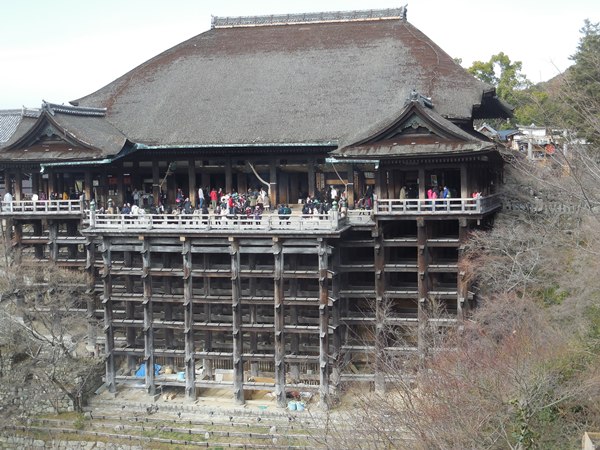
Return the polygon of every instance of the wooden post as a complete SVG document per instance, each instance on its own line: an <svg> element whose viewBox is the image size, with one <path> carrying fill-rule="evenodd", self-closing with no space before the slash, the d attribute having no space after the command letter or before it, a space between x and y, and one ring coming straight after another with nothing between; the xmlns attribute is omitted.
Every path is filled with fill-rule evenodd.
<svg viewBox="0 0 600 450"><path fill-rule="evenodd" d="M258 350L258 331L252 331L250 335L250 349L251 353L256 354ZM252 325L258 323L257 310L256 304L250 304L250 321ZM256 294L256 278L252 276L249 280L249 291L250 297L254 297ZM259 369L257 360L253 360L250 365L251 375L255 377L258 376ZM256 267L256 254L252 252L249 256L249 266L250 270L254 270Z"/></svg>
<svg viewBox="0 0 600 450"><path fill-rule="evenodd" d="M470 197L469 192L469 184L467 167L466 163L461 163L460 168L461 190L461 198L468 198Z"/></svg>
<svg viewBox="0 0 600 450"><path fill-rule="evenodd" d="M188 161L188 173L189 199L191 203L192 207L195 207L197 203L197 196L198 186L196 185L196 181L195 160L191 157Z"/></svg>
<svg viewBox="0 0 600 450"><path fill-rule="evenodd" d="M339 273L339 268L341 261L340 248L336 247L332 256L332 267L333 273L330 296L332 299L331 316L333 332L332 338L332 352L334 363L332 370L332 382L336 391L339 385L340 379L341 352L342 342L341 307L341 301L339 294L341 281Z"/></svg>
<svg viewBox="0 0 600 450"><path fill-rule="evenodd" d="M170 350L174 348L174 330L169 327L163 329L164 335L165 347ZM173 304L169 302L163 304L163 317L164 321L169 322L173 320ZM168 295L173 294L173 279L170 277L163 277L164 293ZM162 256L162 267L167 268L172 267L171 262L171 254L163 251ZM175 359L173 356L165 357L165 361L168 365L175 366Z"/></svg>
<svg viewBox="0 0 600 450"><path fill-rule="evenodd" d="M67 234L69 236L78 236L78 221L70 220L66 222ZM77 258L78 249L78 245L71 244L67 246L68 258L73 259Z"/></svg>
<svg viewBox="0 0 600 450"><path fill-rule="evenodd" d="M21 169L16 169L14 174L15 178L15 195L14 200L19 201L23 200L22 183L22 173Z"/></svg>
<svg viewBox="0 0 600 450"><path fill-rule="evenodd" d="M225 163L225 175L226 179L225 186L225 192L227 193L231 193L233 188L232 173L232 166L231 159L227 156Z"/></svg>
<svg viewBox="0 0 600 450"><path fill-rule="evenodd" d="M126 327L126 340L128 348L134 348L136 339L136 328L132 326ZM135 304L128 300L125 304L125 314L127 319L135 319ZM125 275L125 289L127 293L133 293L133 281L131 275ZM128 369L131 371L136 369L137 363L137 359L135 355L128 355L127 360ZM132 255L130 251L124 251L124 267L131 268L132 266Z"/></svg>
<svg viewBox="0 0 600 450"><path fill-rule="evenodd" d="M109 237L103 237L102 242L102 247L103 271L102 275L103 283L103 297L102 301L104 308L105 355L106 383L109 393L116 393L116 384L115 379L116 375L115 368L114 343L113 314L112 287L111 264L111 243Z"/></svg>
<svg viewBox="0 0 600 450"><path fill-rule="evenodd" d="M419 168L418 173L418 191L419 189L418 198L421 199L426 199L427 183L425 179L425 171L423 168Z"/></svg>
<svg viewBox="0 0 600 450"><path fill-rule="evenodd" d="M14 221L14 260L15 264L21 264L22 260L23 247L22 243L23 233L23 227L22 223L18 221Z"/></svg>
<svg viewBox="0 0 600 450"><path fill-rule="evenodd" d="M420 357L423 358L427 350L426 334L428 314L427 313L427 308L429 301L429 285L428 262L428 257L427 240L428 234L426 221L422 218L417 218L417 236L418 254L417 258L418 270L418 352Z"/></svg>
<svg viewBox="0 0 600 450"><path fill-rule="evenodd" d="M314 197L316 193L315 190L315 180L316 182L315 168L316 162L314 157L310 157L308 160L308 195L312 197Z"/></svg>
<svg viewBox="0 0 600 450"><path fill-rule="evenodd" d="M52 261L57 261L59 254L59 246L57 240L58 236L59 222L52 220L48 220L49 236L49 243L48 241L49 249L49 259Z"/></svg>
<svg viewBox="0 0 600 450"><path fill-rule="evenodd" d="M241 282L239 273L240 269L240 262L239 241L234 238L230 237L231 270L232 292L232 311L233 355L233 376L234 400L236 404L244 404L244 392L243 388L244 374L244 367L242 355L243 353L243 337L241 327L242 323L241 298Z"/></svg>
<svg viewBox="0 0 600 450"><path fill-rule="evenodd" d="M40 186L40 176L39 172L32 172L31 177L32 190L32 194L38 194L39 196Z"/></svg>
<svg viewBox="0 0 600 450"><path fill-rule="evenodd" d="M56 182L55 175L53 171L48 171L48 189L47 198L50 199L51 194L55 192L56 192Z"/></svg>
<svg viewBox="0 0 600 450"><path fill-rule="evenodd" d="M278 197L277 192L277 175L278 159L272 159L270 166L269 189L268 196L269 194L271 208L276 210L277 206Z"/></svg>
<svg viewBox="0 0 600 450"><path fill-rule="evenodd" d="M120 208L122 208L123 204L126 203L127 199L124 182L124 177L123 168L122 164L116 167L117 173L117 194L115 199L116 205Z"/></svg>
<svg viewBox="0 0 600 450"><path fill-rule="evenodd" d="M105 168L100 175L99 189L100 195L100 199L97 198L96 201L97 208L104 207L106 210L108 207L108 199L110 198L109 193L109 183L108 174ZM116 206L114 203L113 201L113 205Z"/></svg>
<svg viewBox="0 0 600 450"><path fill-rule="evenodd" d="M86 169L84 173L84 192L86 201L88 202L92 199L93 195L93 187L92 174L90 169Z"/></svg>
<svg viewBox="0 0 600 450"><path fill-rule="evenodd" d="M36 220L33 224L33 231L35 236L38 237L42 237L43 231L43 229L42 220ZM39 244L34 246L35 250L35 258L40 259L44 258L44 248L43 244Z"/></svg>
<svg viewBox="0 0 600 450"><path fill-rule="evenodd" d="M275 393L278 406L285 407L286 403L285 384L285 343L284 332L285 318L284 314L283 269L284 265L282 244L278 238L273 238L274 272L274 344L275 356Z"/></svg>
<svg viewBox="0 0 600 450"><path fill-rule="evenodd" d="M149 395L155 395L155 375L154 368L155 364L154 347L153 318L152 283L152 277L150 273L151 263L150 247L148 239L143 239L142 244L142 267L143 301L142 303L144 315L144 326L143 330L144 336L145 381L146 390Z"/></svg>
<svg viewBox="0 0 600 450"><path fill-rule="evenodd" d="M158 160L156 159L152 159L152 185L154 206L158 206L160 202L160 180Z"/></svg>
<svg viewBox="0 0 600 450"><path fill-rule="evenodd" d="M96 355L96 345L97 335L95 323L95 300L96 296L95 292L96 274L95 264L96 254L96 246L92 237L87 237L85 245L86 249L86 262L87 292L87 306L88 334L88 343L87 341L88 350Z"/></svg>
<svg viewBox="0 0 600 450"><path fill-rule="evenodd" d="M353 209L355 202L354 179L354 167L351 163L347 167L347 182L346 191L347 197L348 209Z"/></svg>
<svg viewBox="0 0 600 450"><path fill-rule="evenodd" d="M467 281L468 278L461 264L464 258L464 248L468 235L468 220L465 218L459 218L459 239L458 262L457 287L457 317L458 321L463 321L470 307L468 296L468 291L469 285Z"/></svg>
<svg viewBox="0 0 600 450"><path fill-rule="evenodd" d="M328 284L328 259L327 242L321 238L318 247L319 269L319 362L320 382L319 393L320 395L319 404L322 409L328 409L329 405L329 341L328 337L329 315L328 299L329 295Z"/></svg>
<svg viewBox="0 0 600 450"><path fill-rule="evenodd" d="M300 335L296 333L290 333L290 350L292 354L298 355L300 347ZM290 324L294 326L298 326L298 307L294 305L289 305L289 312ZM300 368L298 362L294 361L290 366L290 374L292 379L297 383L300 378ZM293 299L298 296L298 278L291 278L289 281L289 287L290 295ZM293 271L297 270L298 262L298 255L293 255L290 259L290 266Z"/></svg>
<svg viewBox="0 0 600 450"><path fill-rule="evenodd" d="M207 329L204 333L204 342L203 351L208 352L212 351L213 332ZM211 358L203 358L203 368L208 379L212 379L213 375L213 363ZM203 281L204 285L204 291L203 293L205 297L209 297L211 290L211 277L204 277ZM209 303L205 303L204 308L204 312L206 317L206 321L210 324L212 317L212 305ZM209 255L205 253L203 255L203 269L208 269L208 265Z"/></svg>
<svg viewBox="0 0 600 450"><path fill-rule="evenodd" d="M185 391L186 399L191 401L196 400L195 375L194 339L193 326L194 321L193 314L193 290L192 265L191 240L184 238L183 245L183 268L184 320L185 359L186 384Z"/></svg>
<svg viewBox="0 0 600 450"><path fill-rule="evenodd" d="M386 373L385 354L385 322L386 308L384 303L385 289L385 254L383 230L381 225L379 225L375 235L374 250L375 288L376 299L375 306L375 317L376 321L375 326L375 391L381 393L385 392L385 377Z"/></svg>

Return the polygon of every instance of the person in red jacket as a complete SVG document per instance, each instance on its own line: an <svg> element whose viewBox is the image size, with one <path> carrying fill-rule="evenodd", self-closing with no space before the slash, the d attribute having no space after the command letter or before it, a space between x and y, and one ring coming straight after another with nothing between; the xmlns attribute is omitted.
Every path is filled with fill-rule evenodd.
<svg viewBox="0 0 600 450"><path fill-rule="evenodd" d="M213 211L216 209L217 205L217 200L218 196L217 192L214 187L213 187L210 192L211 206Z"/></svg>

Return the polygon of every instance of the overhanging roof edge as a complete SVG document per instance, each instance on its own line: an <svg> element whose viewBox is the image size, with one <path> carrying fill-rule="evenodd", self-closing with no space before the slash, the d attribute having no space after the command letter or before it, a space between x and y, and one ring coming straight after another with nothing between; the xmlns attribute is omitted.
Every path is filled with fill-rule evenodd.
<svg viewBox="0 0 600 450"><path fill-rule="evenodd" d="M155 150L178 149L198 149L221 148L240 148L281 147L309 147L338 146L338 140L334 140L332 141L296 143L256 143L206 144L187 144L165 145L150 145L139 143L134 144L135 148L139 150Z"/></svg>

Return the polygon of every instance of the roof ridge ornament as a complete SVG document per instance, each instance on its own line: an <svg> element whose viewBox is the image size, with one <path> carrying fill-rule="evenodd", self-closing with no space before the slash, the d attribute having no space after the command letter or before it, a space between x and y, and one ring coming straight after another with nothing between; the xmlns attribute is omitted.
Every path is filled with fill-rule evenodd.
<svg viewBox="0 0 600 450"><path fill-rule="evenodd" d="M50 103L43 100L42 105L42 111L47 111L53 116L56 112L66 114L82 116L92 116L105 117L107 110L106 108L84 107Z"/></svg>
<svg viewBox="0 0 600 450"><path fill-rule="evenodd" d="M229 28L246 27L267 26L288 25L312 23L330 23L341 22L364 21L399 19L403 21L407 21L407 4L405 6L398 8L345 11L316 12L312 13L288 14L253 16L221 17L215 16L211 16L211 28Z"/></svg>
<svg viewBox="0 0 600 450"><path fill-rule="evenodd" d="M417 102L424 106L428 108L433 109L434 106L431 97L427 97L421 94L415 89L413 89L410 94L409 98L406 103L413 102Z"/></svg>

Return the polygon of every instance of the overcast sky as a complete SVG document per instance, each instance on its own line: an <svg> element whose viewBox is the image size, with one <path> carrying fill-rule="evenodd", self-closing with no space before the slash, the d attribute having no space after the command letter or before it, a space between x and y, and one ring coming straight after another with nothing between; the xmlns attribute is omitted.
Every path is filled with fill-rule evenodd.
<svg viewBox="0 0 600 450"><path fill-rule="evenodd" d="M42 100L58 103L65 103L93 92L155 55L210 28L211 15L232 16L384 8L394 8L404 5L406 1L374 0L304 0L300 1L238 0L51 0L8 1L2 6L0 18L0 109L41 106ZM412 0L408 5L408 21L427 35L453 57L462 58L465 68L476 60L488 60L491 55L503 51L513 60L522 61L525 74L534 82L548 80L570 65L569 56L575 52L584 20L600 21L600 0L594 0L468 0Z"/></svg>

